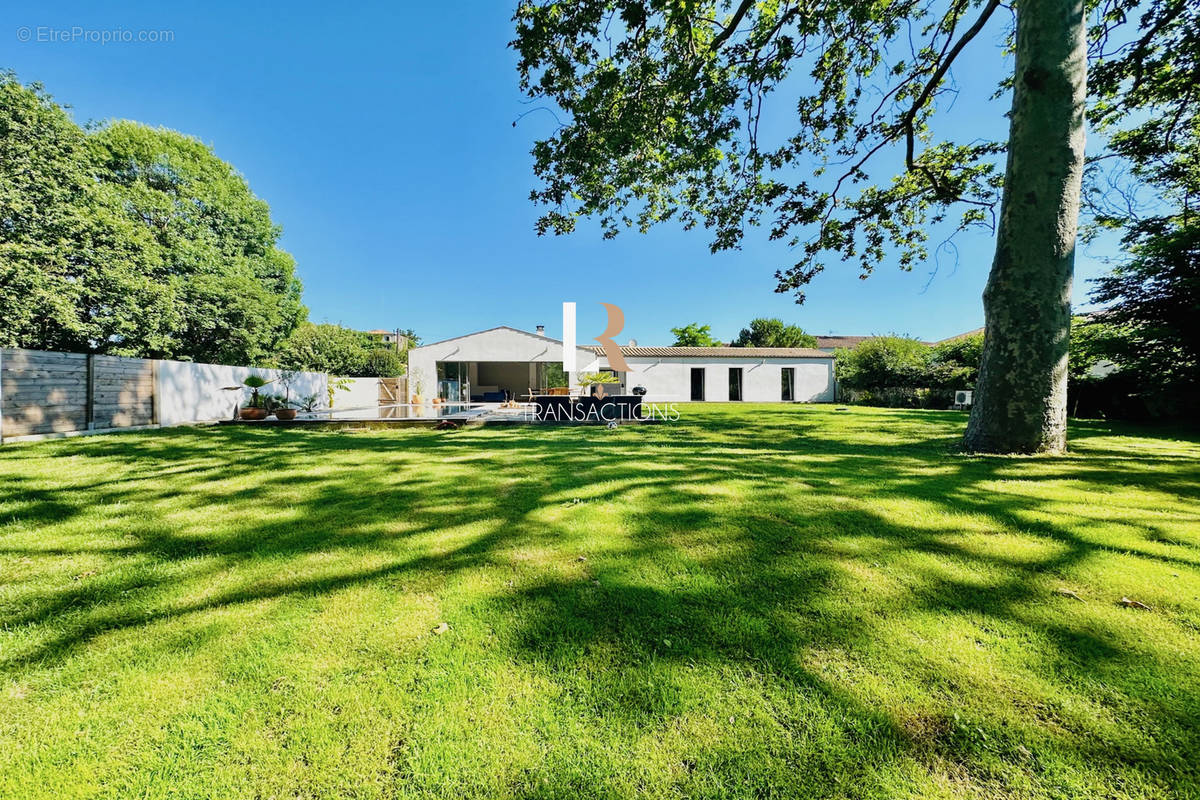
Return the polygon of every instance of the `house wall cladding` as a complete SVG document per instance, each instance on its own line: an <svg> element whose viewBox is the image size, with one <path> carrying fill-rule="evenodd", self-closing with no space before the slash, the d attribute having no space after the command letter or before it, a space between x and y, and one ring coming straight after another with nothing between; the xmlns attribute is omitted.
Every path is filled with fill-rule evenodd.
<svg viewBox="0 0 1200 800"><path fill-rule="evenodd" d="M736 358L719 359L630 357L626 359L631 371L625 375L629 387L640 385L647 389L646 400L654 402L684 402L690 399L691 369L703 369L705 393L704 400L708 402L725 402L730 400L729 373L731 368L742 369L742 402L778 402L782 401L781 372L784 368L794 369L793 401L802 402L834 402L836 380L833 371L833 358L764 358L758 359Z"/></svg>

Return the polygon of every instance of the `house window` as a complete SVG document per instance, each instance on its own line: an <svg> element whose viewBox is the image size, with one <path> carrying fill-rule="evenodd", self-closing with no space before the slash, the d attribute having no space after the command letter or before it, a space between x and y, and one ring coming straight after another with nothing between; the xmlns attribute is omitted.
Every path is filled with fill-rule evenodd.
<svg viewBox="0 0 1200 800"><path fill-rule="evenodd" d="M729 368L729 401L742 401L742 368Z"/></svg>
<svg viewBox="0 0 1200 800"><path fill-rule="evenodd" d="M790 402L795 400L794 393L795 368L782 368L781 373L781 400L785 402Z"/></svg>
<svg viewBox="0 0 1200 800"><path fill-rule="evenodd" d="M691 401L704 401L705 397L705 368L691 368Z"/></svg>

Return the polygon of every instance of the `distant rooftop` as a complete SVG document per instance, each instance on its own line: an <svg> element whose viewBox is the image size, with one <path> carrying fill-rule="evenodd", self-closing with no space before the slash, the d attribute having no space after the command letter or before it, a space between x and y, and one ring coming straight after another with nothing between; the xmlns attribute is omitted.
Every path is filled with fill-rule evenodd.
<svg viewBox="0 0 1200 800"><path fill-rule="evenodd" d="M863 341L875 337L869 336L849 335L845 336L839 335L831 335L827 336L816 336L818 348L853 348Z"/></svg>
<svg viewBox="0 0 1200 800"><path fill-rule="evenodd" d="M620 346L622 355L634 357L711 357L734 358L797 357L806 358L829 358L829 354L813 348L738 347L719 346L715 347L660 347ZM604 348L597 346L587 346L584 348L600 354Z"/></svg>
<svg viewBox="0 0 1200 800"><path fill-rule="evenodd" d="M864 341L880 337L877 335L830 335L826 336L816 336L818 349L852 349ZM940 341L948 341L971 335L979 331L971 331ZM935 342L922 341L923 344L930 345L941 343Z"/></svg>
<svg viewBox="0 0 1200 800"><path fill-rule="evenodd" d="M937 345L954 341L983 333L985 329L982 327L943 339L933 343L933 344Z"/></svg>

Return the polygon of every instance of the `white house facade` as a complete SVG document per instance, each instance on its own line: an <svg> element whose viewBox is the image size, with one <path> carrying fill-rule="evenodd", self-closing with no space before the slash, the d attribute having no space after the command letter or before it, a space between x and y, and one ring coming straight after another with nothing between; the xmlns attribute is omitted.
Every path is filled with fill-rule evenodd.
<svg viewBox="0 0 1200 800"><path fill-rule="evenodd" d="M627 390L639 385L647 389L647 400L658 402L704 401L709 402L831 402L835 399L833 361L831 355L800 348L749 348L727 347L701 348L673 348L621 347L622 353L631 372L618 374ZM608 359L602 359L606 368Z"/></svg>
<svg viewBox="0 0 1200 800"><path fill-rule="evenodd" d="M832 402L836 395L832 353L806 348L672 347L621 347L629 372L613 370L601 347L583 346L575 348L578 373L609 371L617 376L622 394L642 386L647 402ZM562 365L563 342L542 335L504 326L409 349L409 391L425 398L482 402L520 398L547 388L549 365ZM572 386L578 375L571 375Z"/></svg>

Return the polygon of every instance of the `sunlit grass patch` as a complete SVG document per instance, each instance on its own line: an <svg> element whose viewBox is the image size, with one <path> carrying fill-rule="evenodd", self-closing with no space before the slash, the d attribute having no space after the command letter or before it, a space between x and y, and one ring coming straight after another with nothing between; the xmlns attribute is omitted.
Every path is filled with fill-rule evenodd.
<svg viewBox="0 0 1200 800"><path fill-rule="evenodd" d="M1186 797L1200 792L1200 445L1186 433L1078 422L1068 456L994 459L957 452L965 416L953 412L731 405L683 405L680 423L651 426L378 431L367 434L236 428L181 429L3 447L0 456L0 797L381 797Z"/></svg>

